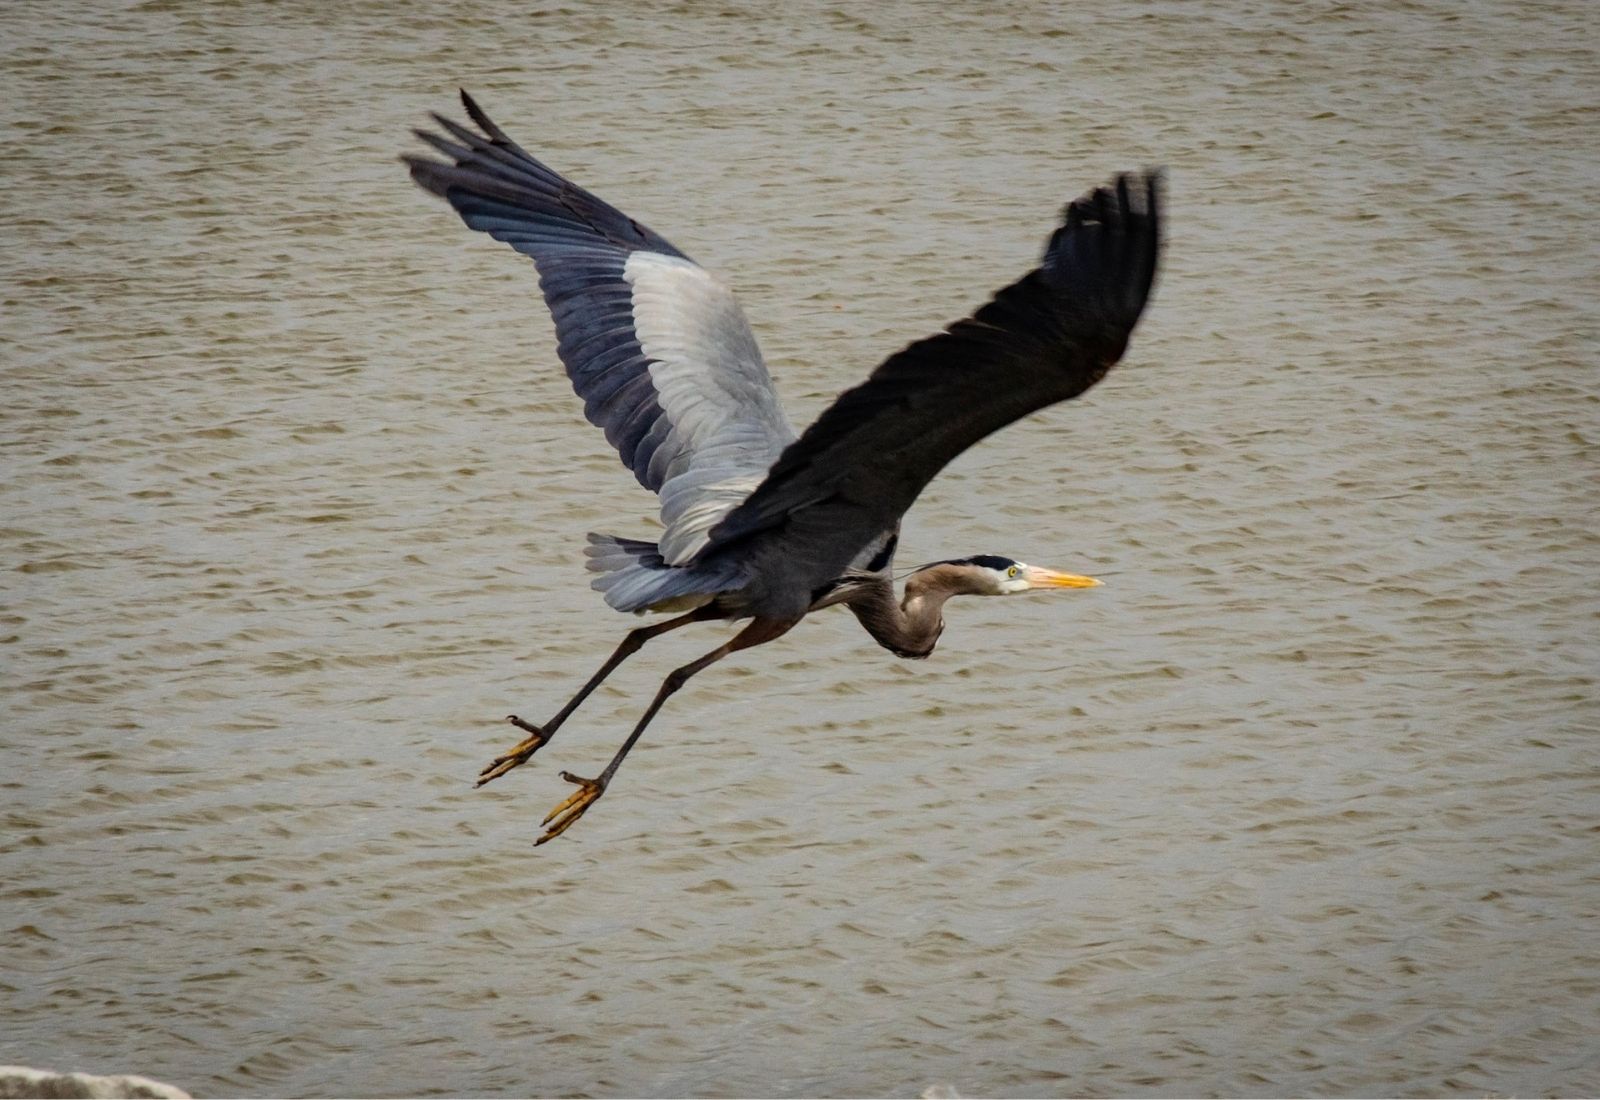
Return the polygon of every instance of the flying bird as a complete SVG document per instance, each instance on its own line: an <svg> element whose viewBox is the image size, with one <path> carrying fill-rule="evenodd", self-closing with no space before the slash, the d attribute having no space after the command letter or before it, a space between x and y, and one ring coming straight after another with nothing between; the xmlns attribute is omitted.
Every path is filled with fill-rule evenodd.
<svg viewBox="0 0 1600 1100"><path fill-rule="evenodd" d="M1085 392L1121 358L1153 286L1160 248L1160 173L1125 174L1068 204L1036 267L966 318L891 355L861 384L843 393L805 432L796 434L782 408L748 322L728 287L665 239L543 164L514 143L463 90L462 103L479 132L435 113L441 133L414 131L445 159L405 155L413 181L450 204L465 223L533 259L555 328L560 358L584 408L641 484L659 495L662 531L655 541L590 533L586 555L594 586L617 611L677 614L630 631L590 680L542 726L508 717L527 737L483 767L479 787L529 760L614 669L654 637L698 622L750 620L731 640L669 674L610 763L594 779L561 772L578 789L546 815L538 845L561 835L604 794L622 762L666 700L690 678L730 654L780 638L810 612L842 603L878 643L901 658L926 658L936 645L950 597L1097 586L1097 580L983 553L916 568L897 594L892 569L901 517L944 465L986 436L1028 414Z"/></svg>

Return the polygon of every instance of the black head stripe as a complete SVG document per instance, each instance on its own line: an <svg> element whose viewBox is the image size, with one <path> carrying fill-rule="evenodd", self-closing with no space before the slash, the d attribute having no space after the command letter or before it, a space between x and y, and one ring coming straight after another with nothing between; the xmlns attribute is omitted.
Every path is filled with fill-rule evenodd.
<svg viewBox="0 0 1600 1100"><path fill-rule="evenodd" d="M921 568L928 568L932 565L944 564L961 565L970 565L988 568L1003 572L1019 563L1010 558L994 555L977 555L965 558L933 563Z"/></svg>

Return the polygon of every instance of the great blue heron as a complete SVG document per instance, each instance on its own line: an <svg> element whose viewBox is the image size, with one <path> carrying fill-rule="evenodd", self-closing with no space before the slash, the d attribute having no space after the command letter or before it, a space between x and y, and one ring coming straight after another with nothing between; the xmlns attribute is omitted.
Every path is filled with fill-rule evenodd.
<svg viewBox="0 0 1600 1100"><path fill-rule="evenodd" d="M942 467L980 439L1036 409L1082 394L1121 357L1153 284L1159 253L1159 175L1124 176L1070 203L1039 265L964 320L891 356L862 384L844 393L798 438L782 409L748 323L729 289L660 236L540 163L507 137L463 90L462 102L481 134L438 114L432 116L450 137L415 131L451 162L406 156L413 180L450 203L466 223L532 258L556 329L559 355L592 423L601 428L642 485L659 494L662 531L656 542L590 533L587 553L594 586L620 612L679 612L679 616L632 630L590 680L542 727L509 717L528 736L482 769L479 786L527 761L616 667L651 639L698 621L750 619L733 639L670 674L607 767L595 779L560 773L579 789L545 816L540 844L561 835L603 794L623 760L667 698L694 675L729 654L779 638L811 611L844 603L878 643L902 658L928 657L943 628L942 605L955 595L1001 595L1037 588L1092 587L1100 582L987 554L939 562L914 570L897 599L891 570L901 517Z"/></svg>

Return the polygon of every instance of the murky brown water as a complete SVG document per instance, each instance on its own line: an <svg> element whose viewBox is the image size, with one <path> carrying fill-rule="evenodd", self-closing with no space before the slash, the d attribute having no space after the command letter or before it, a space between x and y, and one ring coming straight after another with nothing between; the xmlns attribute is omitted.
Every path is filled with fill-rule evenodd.
<svg viewBox="0 0 1600 1100"><path fill-rule="evenodd" d="M0 870L0 1061L157 1075L201 1094L913 1094L939 1082L969 1094L1592 1094L1600 1090L1600 764L1596 315L1596 18L1591 4L1073 5L1060 10L622 5L541 12L522 6L9 2L0 16L6 114L0 614L5 693ZM647 533L654 509L571 398L526 261L463 228L394 162L428 109L452 110L455 85L469 85L518 138L724 274L739 290L798 423L894 348L960 315L1032 262L1060 204L1117 168L1167 164L1172 208L1166 275L1127 362L1098 390L977 447L935 484L909 519L902 561L990 551L1107 577L1096 592L958 603L934 660L897 663L836 611L706 675L671 703L606 799L562 842L532 850L538 817L568 790L556 772L602 764L666 670L717 643L720 627L675 635L622 671L531 766L478 793L469 779L510 738L502 714L548 714L630 626L585 587L583 532Z"/></svg>

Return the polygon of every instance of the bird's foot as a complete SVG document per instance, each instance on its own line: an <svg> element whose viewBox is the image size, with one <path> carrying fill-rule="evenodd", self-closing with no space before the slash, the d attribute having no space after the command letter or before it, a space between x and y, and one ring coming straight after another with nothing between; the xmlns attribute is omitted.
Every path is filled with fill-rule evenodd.
<svg viewBox="0 0 1600 1100"><path fill-rule="evenodd" d="M547 827L545 833L535 842L535 846L542 844L560 835L583 815L592 804L599 799L606 789L607 781L605 775L598 779L588 779L563 771L560 778L578 785L579 789L552 810L540 824Z"/></svg>
<svg viewBox="0 0 1600 1100"><path fill-rule="evenodd" d="M548 741L548 737L544 731L522 720L515 715L509 715L507 721L531 735L504 754L498 756L482 769L474 787L480 787L527 761L532 755Z"/></svg>

